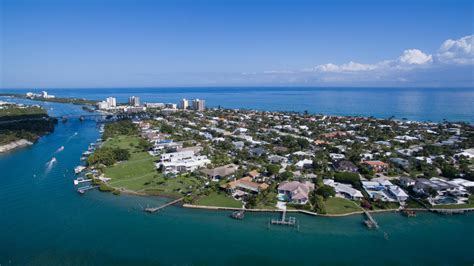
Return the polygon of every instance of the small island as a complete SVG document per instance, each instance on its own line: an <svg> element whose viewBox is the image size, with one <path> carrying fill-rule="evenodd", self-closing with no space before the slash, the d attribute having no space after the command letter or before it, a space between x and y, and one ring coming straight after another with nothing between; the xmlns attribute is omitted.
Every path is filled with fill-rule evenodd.
<svg viewBox="0 0 474 266"><path fill-rule="evenodd" d="M5 102L0 102L0 153L7 152L19 148L31 145L41 136L53 132L57 120L48 116L47 111L37 105L30 105L16 104Z"/></svg>
<svg viewBox="0 0 474 266"><path fill-rule="evenodd" d="M100 190L119 194L123 192L144 195L158 195L181 199L186 207L196 208L255 211L291 211L317 215L335 216L384 211L401 211L408 216L414 216L414 211L425 210L448 213L474 210L474 130L471 124L444 122L440 123L358 117L331 116L289 112L267 112L250 110L204 109L204 103L191 105L181 103L177 105L164 104L154 108L143 108L140 113L133 112L128 118L105 124L102 137L92 152L86 154L87 175ZM123 112L128 109L110 107L108 112Z"/></svg>

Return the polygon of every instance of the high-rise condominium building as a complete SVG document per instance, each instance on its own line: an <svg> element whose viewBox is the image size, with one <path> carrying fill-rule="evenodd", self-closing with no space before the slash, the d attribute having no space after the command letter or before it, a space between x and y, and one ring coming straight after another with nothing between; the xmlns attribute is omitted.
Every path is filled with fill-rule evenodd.
<svg viewBox="0 0 474 266"><path fill-rule="evenodd" d="M189 105L189 101L188 100L183 98L180 103L179 108L184 109L188 109Z"/></svg>
<svg viewBox="0 0 474 266"><path fill-rule="evenodd" d="M107 103L109 108L112 107L116 107L116 98L112 97L108 97L106 100Z"/></svg>
<svg viewBox="0 0 474 266"><path fill-rule="evenodd" d="M134 106L140 106L140 101L139 97L135 96L133 96L129 98L129 105Z"/></svg>
<svg viewBox="0 0 474 266"><path fill-rule="evenodd" d="M194 100L193 101L193 109L199 111L204 111L205 109L205 102L204 100L196 99Z"/></svg>

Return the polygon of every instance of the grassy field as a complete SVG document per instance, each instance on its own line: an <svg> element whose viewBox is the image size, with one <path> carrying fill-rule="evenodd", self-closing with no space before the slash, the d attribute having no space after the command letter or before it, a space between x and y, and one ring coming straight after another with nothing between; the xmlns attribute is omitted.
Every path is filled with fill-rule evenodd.
<svg viewBox="0 0 474 266"><path fill-rule="evenodd" d="M349 200L337 197L332 197L326 200L325 202L325 206L327 214L343 214L353 212L360 211L363 209L362 208L358 206L356 202L353 202Z"/></svg>
<svg viewBox="0 0 474 266"><path fill-rule="evenodd" d="M107 183L116 188L122 188L138 192L143 192L149 194L155 194L171 196L179 196L183 193L190 192L201 186L201 181L195 178L184 175L171 178L167 178L161 173L157 171L154 162L157 158L152 156L136 147L140 138L133 136L119 136L117 137L108 139L104 144L105 147L116 147L130 150L131 156L128 161L118 163L110 167L107 167L104 171L105 176L112 179Z"/></svg>
<svg viewBox="0 0 474 266"><path fill-rule="evenodd" d="M121 135L113 138L109 138L104 144L104 147L118 148L127 149L132 153L135 152L139 152L141 151L135 147L138 145L139 137L137 136L125 136Z"/></svg>
<svg viewBox="0 0 474 266"><path fill-rule="evenodd" d="M220 194L216 192L212 192L212 193L197 200L194 204L199 205L211 206L226 207L241 208L242 206L242 202L236 200L223 194Z"/></svg>

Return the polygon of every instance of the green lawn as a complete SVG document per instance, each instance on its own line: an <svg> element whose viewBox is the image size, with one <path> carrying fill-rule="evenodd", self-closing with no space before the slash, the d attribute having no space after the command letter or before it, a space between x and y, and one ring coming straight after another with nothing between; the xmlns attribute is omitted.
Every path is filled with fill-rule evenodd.
<svg viewBox="0 0 474 266"><path fill-rule="evenodd" d="M127 149L131 152L134 152L139 151L136 147L138 143L140 137L136 136L121 135L113 138L109 138L104 144L104 147L118 148Z"/></svg>
<svg viewBox="0 0 474 266"><path fill-rule="evenodd" d="M215 192L210 193L210 194L199 199L195 202L196 205L213 206L222 207L226 207L241 208L242 206L242 202L236 200L223 194L220 194L216 192Z"/></svg>
<svg viewBox="0 0 474 266"><path fill-rule="evenodd" d="M130 160L124 162L120 162L104 169L105 176L112 179L108 183L113 187L151 194L158 194L172 196L180 196L184 193L193 191L201 186L201 181L193 177L183 175L172 178L165 178L163 174L157 171L154 162L157 158L150 155L148 153L136 148L139 138L135 136L118 136L107 140L104 144L105 147L117 147L129 150L131 154Z"/></svg>
<svg viewBox="0 0 474 266"><path fill-rule="evenodd" d="M336 197L332 197L326 200L325 202L325 206L327 215L328 214L341 214L359 211L363 210L361 209L363 208L359 207L357 203L343 198Z"/></svg>

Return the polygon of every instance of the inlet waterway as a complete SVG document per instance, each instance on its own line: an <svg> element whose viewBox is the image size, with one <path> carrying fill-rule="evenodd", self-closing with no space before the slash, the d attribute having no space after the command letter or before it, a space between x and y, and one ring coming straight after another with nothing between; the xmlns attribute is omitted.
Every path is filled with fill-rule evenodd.
<svg viewBox="0 0 474 266"><path fill-rule="evenodd" d="M471 265L474 261L474 213L446 216L419 212L416 218L408 218L396 213L373 214L380 226L380 230L369 230L362 224L364 217L360 215L338 218L327 218L296 215L300 223L300 230L278 227L267 227L268 219L275 218L276 214L248 213L244 220L229 219L229 212L222 212L188 209L173 206L154 214L147 214L142 211L142 207L159 205L168 199L125 195L116 196L91 190L81 197L75 190L73 183L73 168L80 163L80 155L99 135L95 121L80 122L76 119L58 125L53 133L43 137L33 146L0 156L0 265L65 265L302 265L334 264L341 265ZM54 115L86 113L78 106L65 104L41 103ZM47 165L54 156L57 163ZM63 151L57 151L63 145Z"/></svg>

